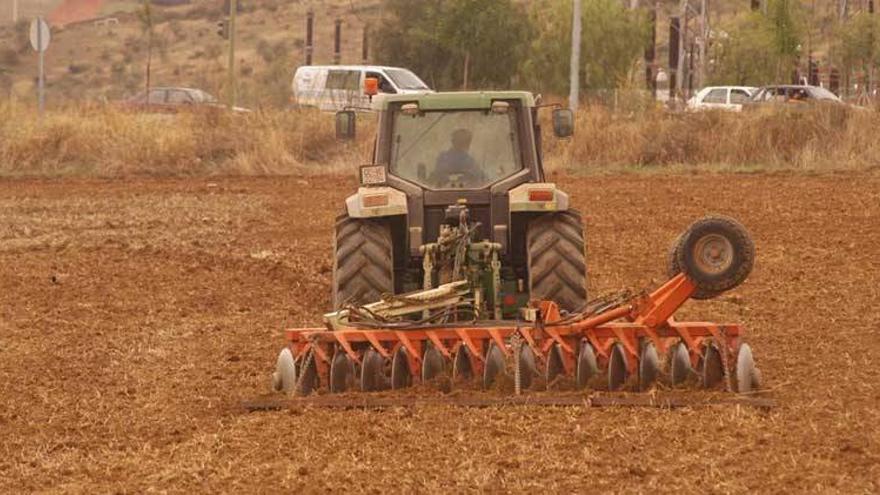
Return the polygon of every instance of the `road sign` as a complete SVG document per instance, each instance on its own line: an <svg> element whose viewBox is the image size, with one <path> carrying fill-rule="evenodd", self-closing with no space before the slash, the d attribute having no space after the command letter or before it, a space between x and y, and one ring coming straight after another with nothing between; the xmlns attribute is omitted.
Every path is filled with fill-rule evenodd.
<svg viewBox="0 0 880 495"><path fill-rule="evenodd" d="M30 25L29 36L31 45L34 50L40 52L45 51L48 47L50 39L50 30L48 24L41 16L32 21Z"/></svg>

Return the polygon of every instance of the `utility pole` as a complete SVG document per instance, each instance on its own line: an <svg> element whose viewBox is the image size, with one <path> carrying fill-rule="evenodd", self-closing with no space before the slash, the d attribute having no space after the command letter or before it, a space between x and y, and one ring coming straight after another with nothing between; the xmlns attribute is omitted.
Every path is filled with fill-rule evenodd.
<svg viewBox="0 0 880 495"><path fill-rule="evenodd" d="M229 29L229 48L228 71L229 96L228 105L231 110L237 103L236 79L235 68L235 52L236 30L236 17L238 0L229 0L230 4Z"/></svg>
<svg viewBox="0 0 880 495"><path fill-rule="evenodd" d="M305 65L312 65L313 45L313 36L314 14L313 10L308 10L306 18L306 28Z"/></svg>
<svg viewBox="0 0 880 495"><path fill-rule="evenodd" d="M336 65L340 64L341 60L341 42L342 20L340 17L335 20L334 45L334 64Z"/></svg>
<svg viewBox="0 0 880 495"><path fill-rule="evenodd" d="M19 0L13 0L12 7L12 20L13 24L17 23L18 19L18 4Z"/></svg>
<svg viewBox="0 0 880 495"><path fill-rule="evenodd" d="M579 80L580 58L581 36L582 29L581 6L581 0L573 0L572 27L572 39L570 69L570 84L569 107L573 112L577 111L579 100Z"/></svg>
<svg viewBox="0 0 880 495"><path fill-rule="evenodd" d="M700 32L699 55L699 63L698 86L701 88L705 86L706 82L708 55L708 47L710 31L708 11L709 7L709 0L701 0Z"/></svg>
<svg viewBox="0 0 880 495"><path fill-rule="evenodd" d="M678 30L678 37L679 35L678 46L680 51L686 53L680 53L677 62L677 74L676 89L678 97L683 95L683 90L685 86L685 80L687 41L687 33L689 21L689 0L682 0L680 6L680 14Z"/></svg>

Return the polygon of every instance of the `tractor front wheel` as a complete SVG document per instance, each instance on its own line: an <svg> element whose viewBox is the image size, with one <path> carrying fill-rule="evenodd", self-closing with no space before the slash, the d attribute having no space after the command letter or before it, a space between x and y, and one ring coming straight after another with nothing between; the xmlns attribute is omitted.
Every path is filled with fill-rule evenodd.
<svg viewBox="0 0 880 495"><path fill-rule="evenodd" d="M527 253L530 299L535 300L552 300L563 310L575 312L583 309L587 301L584 229L581 215L576 209L562 212L550 213L534 219L528 224L527 235Z"/></svg>

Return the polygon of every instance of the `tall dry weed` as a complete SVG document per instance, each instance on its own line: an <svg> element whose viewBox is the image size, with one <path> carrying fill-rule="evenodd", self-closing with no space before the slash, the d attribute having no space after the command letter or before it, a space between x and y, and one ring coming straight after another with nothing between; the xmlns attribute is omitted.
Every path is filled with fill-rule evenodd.
<svg viewBox="0 0 880 495"><path fill-rule="evenodd" d="M234 174L257 175L349 171L367 161L372 144L373 116L363 114L358 123L358 139L344 144L335 140L333 115L314 111L261 111L243 114L215 111L171 115L126 112L112 106L77 106L49 112L40 123L32 109L12 102L0 103L0 176L93 176ZM876 139L880 123L880 112L834 107L763 109L736 114L714 112L679 114L648 108L628 113L611 111L596 105L578 113L576 136L570 140L543 139L547 167L579 172L631 167L658 169L669 165L729 168L806 169L810 170L875 168L880 164L880 140ZM544 128L549 129L548 112L543 112Z"/></svg>

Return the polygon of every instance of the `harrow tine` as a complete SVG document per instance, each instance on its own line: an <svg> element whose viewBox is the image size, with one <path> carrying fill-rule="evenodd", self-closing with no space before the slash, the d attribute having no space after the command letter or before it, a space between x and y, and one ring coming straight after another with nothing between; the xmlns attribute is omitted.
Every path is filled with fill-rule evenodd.
<svg viewBox="0 0 880 495"><path fill-rule="evenodd" d="M628 377L628 365L624 346L618 342L613 345L608 366L608 387L610 391L615 391L621 389L625 383Z"/></svg>
<svg viewBox="0 0 880 495"><path fill-rule="evenodd" d="M585 389L592 377L598 374L599 371L595 351L592 345L587 339L582 339L577 360L576 373L576 388Z"/></svg>
<svg viewBox="0 0 880 495"><path fill-rule="evenodd" d="M638 375L639 373L639 389L642 391L648 390L654 383L659 375L660 371L659 357L656 348L652 342L644 342L639 360Z"/></svg>
<svg viewBox="0 0 880 495"><path fill-rule="evenodd" d="M672 385L675 386L682 384L692 375L693 371L691 364L687 347L684 343L680 342L671 347L671 355L670 376Z"/></svg>

